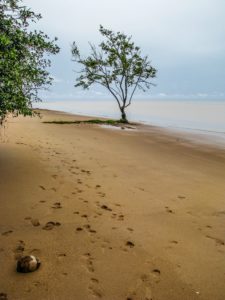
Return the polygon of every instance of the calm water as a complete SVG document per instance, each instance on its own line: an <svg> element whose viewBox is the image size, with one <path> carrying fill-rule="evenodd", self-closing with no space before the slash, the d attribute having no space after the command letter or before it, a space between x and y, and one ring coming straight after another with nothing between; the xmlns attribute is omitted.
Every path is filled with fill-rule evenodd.
<svg viewBox="0 0 225 300"><path fill-rule="evenodd" d="M225 101L161 101L163 100L147 101L134 101L128 109L127 113L129 120L166 127L195 130L210 131L225 134ZM72 101L50 102L44 102L36 104L36 107L62 111L70 113L103 117L120 118L120 114L116 103L112 100L103 101L89 100L76 100Z"/></svg>

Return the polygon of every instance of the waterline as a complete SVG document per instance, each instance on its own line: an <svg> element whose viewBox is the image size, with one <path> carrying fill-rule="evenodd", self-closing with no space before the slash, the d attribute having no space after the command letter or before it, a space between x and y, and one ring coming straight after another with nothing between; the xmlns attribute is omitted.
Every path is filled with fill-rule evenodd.
<svg viewBox="0 0 225 300"><path fill-rule="evenodd" d="M225 134L225 101L167 101L156 100L154 101L138 100L133 102L131 106L127 110L127 115L129 120L162 127L204 131L209 133L218 133ZM103 101L89 100L73 100L75 101L45 102L35 104L35 107L39 108L62 111L74 114L87 115L98 117L102 117L120 119L120 113L116 102L112 100Z"/></svg>

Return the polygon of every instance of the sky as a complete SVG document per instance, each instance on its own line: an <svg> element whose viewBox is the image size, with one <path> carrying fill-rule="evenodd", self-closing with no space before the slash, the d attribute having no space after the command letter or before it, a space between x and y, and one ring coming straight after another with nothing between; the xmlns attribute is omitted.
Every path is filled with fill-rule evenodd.
<svg viewBox="0 0 225 300"><path fill-rule="evenodd" d="M78 68L72 60L71 51L72 42L76 41L82 55L89 55L89 42L97 45L101 42L102 38L99 32L100 23L106 28L123 32L132 37L135 44L141 47L142 54L148 56L153 66L158 70L157 77L153 82L157 85L144 94L137 91L135 98L140 99L188 99L225 100L225 0L219 0L94 0L66 0L62 1L48 0L27 0L22 2L37 13L41 13L43 18L35 24L35 28L41 29L51 37L59 37L58 43L61 49L60 54L51 58L52 62L51 72L54 82L50 90L41 92L42 99L50 101L54 100L87 99L110 99L109 93L98 85L91 87L89 91L84 91L74 86Z"/></svg>

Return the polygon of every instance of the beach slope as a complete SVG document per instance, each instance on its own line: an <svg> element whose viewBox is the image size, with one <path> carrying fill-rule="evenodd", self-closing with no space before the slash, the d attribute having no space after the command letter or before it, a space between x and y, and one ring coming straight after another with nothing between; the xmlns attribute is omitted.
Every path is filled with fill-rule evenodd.
<svg viewBox="0 0 225 300"><path fill-rule="evenodd" d="M221 300L225 299L225 238L224 234L225 218L225 149L190 142L186 136L181 137L156 127L138 125L135 130L114 130L94 125L69 125L47 124L42 121L65 120L78 120L82 117L42 110L42 118L10 118L1 137L0 150L0 267L0 293L7 294L8 299L39 300L74 300L98 299L115 300L190 300L194 299ZM23 274L16 272L16 260L22 255L34 255L40 258L41 264L39 269L33 273Z"/></svg>

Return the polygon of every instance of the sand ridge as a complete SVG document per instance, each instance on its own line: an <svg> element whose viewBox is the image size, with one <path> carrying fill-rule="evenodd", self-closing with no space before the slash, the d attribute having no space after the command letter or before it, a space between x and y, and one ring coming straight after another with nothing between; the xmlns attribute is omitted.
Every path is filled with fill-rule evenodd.
<svg viewBox="0 0 225 300"><path fill-rule="evenodd" d="M18 118L9 120L5 142L0 144L1 191L0 210L0 263L2 270L0 277L0 293L8 294L8 299L91 299L127 300L174 299L225 299L224 281L225 271L224 255L225 251L224 228L224 177L225 154L223 150L189 143L154 127L144 130L139 129L135 132L115 131L91 125L66 125L46 124L42 121L59 119L72 120L75 116L48 111L42 111L43 119ZM28 274L19 274L15 272L16 258L21 254L38 256L43 264L38 271Z"/></svg>

